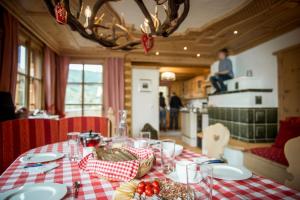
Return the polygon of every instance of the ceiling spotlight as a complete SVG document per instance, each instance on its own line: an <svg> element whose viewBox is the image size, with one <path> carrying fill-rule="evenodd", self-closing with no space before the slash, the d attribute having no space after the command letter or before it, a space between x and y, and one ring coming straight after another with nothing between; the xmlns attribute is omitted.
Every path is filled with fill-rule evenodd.
<svg viewBox="0 0 300 200"><path fill-rule="evenodd" d="M187 46L186 46L182 49L187 50Z"/></svg>
<svg viewBox="0 0 300 200"><path fill-rule="evenodd" d="M158 50L155 54L156 55L158 56L159 54Z"/></svg>
<svg viewBox="0 0 300 200"><path fill-rule="evenodd" d="M199 53L198 52L197 57L200 57L202 55Z"/></svg>
<svg viewBox="0 0 300 200"><path fill-rule="evenodd" d="M233 33L236 35L237 33L238 35L238 31L236 29Z"/></svg>

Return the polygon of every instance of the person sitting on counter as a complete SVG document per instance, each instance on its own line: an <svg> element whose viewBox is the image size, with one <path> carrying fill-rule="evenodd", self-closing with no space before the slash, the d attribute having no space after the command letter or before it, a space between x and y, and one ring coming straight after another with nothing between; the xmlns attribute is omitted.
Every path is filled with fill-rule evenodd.
<svg viewBox="0 0 300 200"><path fill-rule="evenodd" d="M170 101L170 125L169 129L171 130L173 129L173 125L175 122L175 130L178 130L178 121L179 111L182 106L183 108L183 105L180 99L176 94L177 93L173 92L172 93Z"/></svg>
<svg viewBox="0 0 300 200"><path fill-rule="evenodd" d="M228 49L224 48L224 49L219 50L218 55L219 61L218 72L217 72L214 74L215 75L210 77L210 81L215 89L216 91L212 94L216 94L221 92L225 92L227 89L225 84L224 83L225 80L233 79L234 77L234 75L231 61L228 57L229 54Z"/></svg>

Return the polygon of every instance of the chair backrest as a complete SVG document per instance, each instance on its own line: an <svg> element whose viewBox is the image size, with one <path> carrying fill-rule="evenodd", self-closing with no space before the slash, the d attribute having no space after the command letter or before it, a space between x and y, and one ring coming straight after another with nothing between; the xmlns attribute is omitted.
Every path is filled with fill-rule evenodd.
<svg viewBox="0 0 300 200"><path fill-rule="evenodd" d="M219 123L209 126L203 130L202 147L202 153L210 157L219 158L223 156L225 145L226 147L228 143L230 138L230 133L228 129L226 127Z"/></svg>
<svg viewBox="0 0 300 200"><path fill-rule="evenodd" d="M19 119L17 120L11 120L0 123L0 142L1 146L0 153L0 164L1 162L0 172L7 168L19 155L33 148L44 145L53 143L58 142L58 120L40 119Z"/></svg>
<svg viewBox="0 0 300 200"><path fill-rule="evenodd" d="M59 120L59 141L63 141L67 140L67 133L72 132L87 132L91 130L94 132L101 133L102 136L106 136L106 137L110 136L109 129L109 121L107 118L103 117L66 117L68 118L63 118Z"/></svg>
<svg viewBox="0 0 300 200"><path fill-rule="evenodd" d="M292 176L291 180L287 179L285 182L285 186L286 185L299 191L300 191L300 172L299 168L300 164L300 156L298 155L300 151L300 136L296 137L287 141L284 147L284 151L286 158L288 161L289 165L287 169L287 172L291 174Z"/></svg>
<svg viewBox="0 0 300 200"><path fill-rule="evenodd" d="M109 107L109 109L108 109L106 117L109 119L110 123L110 136L113 136L111 137L115 136L116 132L116 117L112 108L113 107Z"/></svg>
<svg viewBox="0 0 300 200"><path fill-rule="evenodd" d="M2 92L1 90L0 95L0 122L2 121L14 119L15 117L15 107L12 98L11 94L8 92Z"/></svg>

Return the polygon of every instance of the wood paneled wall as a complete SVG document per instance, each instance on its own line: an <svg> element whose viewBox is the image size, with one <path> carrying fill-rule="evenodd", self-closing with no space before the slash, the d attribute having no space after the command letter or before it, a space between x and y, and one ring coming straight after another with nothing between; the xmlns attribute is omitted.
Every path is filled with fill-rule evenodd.
<svg viewBox="0 0 300 200"><path fill-rule="evenodd" d="M132 92L131 94L132 86L131 82L132 78L132 65L130 60L126 59L125 62L125 80L125 101L125 111L126 109L128 113L127 118L127 122L129 133L129 135L131 135L132 119Z"/></svg>
<svg viewBox="0 0 300 200"><path fill-rule="evenodd" d="M279 110L279 119L284 119L287 117L300 116L300 58L300 43L298 45L285 49L275 53L277 55L278 63L278 80Z"/></svg>

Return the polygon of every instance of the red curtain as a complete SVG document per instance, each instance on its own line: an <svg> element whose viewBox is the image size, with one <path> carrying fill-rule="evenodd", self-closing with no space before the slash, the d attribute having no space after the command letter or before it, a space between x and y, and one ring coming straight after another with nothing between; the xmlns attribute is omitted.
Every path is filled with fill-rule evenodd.
<svg viewBox="0 0 300 200"><path fill-rule="evenodd" d="M45 107L45 110L50 114L56 114L55 107L55 82L56 76L55 78L56 72L56 67L55 56L56 58L55 52L50 49L49 47L45 47L44 52L44 62L43 77L44 83L43 88L44 86Z"/></svg>
<svg viewBox="0 0 300 200"><path fill-rule="evenodd" d="M103 93L104 101L104 111L107 112L108 108L111 106L113 110L117 119L118 119L118 111L124 109L124 59L120 58L107 58L106 61L104 68L104 89Z"/></svg>
<svg viewBox="0 0 300 200"><path fill-rule="evenodd" d="M2 48L1 46L2 57L2 61L0 67L0 91L4 91L9 92L11 93L13 101L15 96L17 76L18 44L18 21L11 15L5 10L1 9L1 22L1 28L3 31L1 38Z"/></svg>
<svg viewBox="0 0 300 200"><path fill-rule="evenodd" d="M65 116L65 98L66 92L67 82L69 67L69 58L64 56L57 56L56 59L56 93L55 97L56 113L60 115L61 117Z"/></svg>
<svg viewBox="0 0 300 200"><path fill-rule="evenodd" d="M45 47L44 52L44 68L43 72L44 84L45 104L45 108L48 113L53 114L57 114L61 116L61 117L65 116L65 97L67 84L69 60L68 57L58 55L48 47Z"/></svg>

